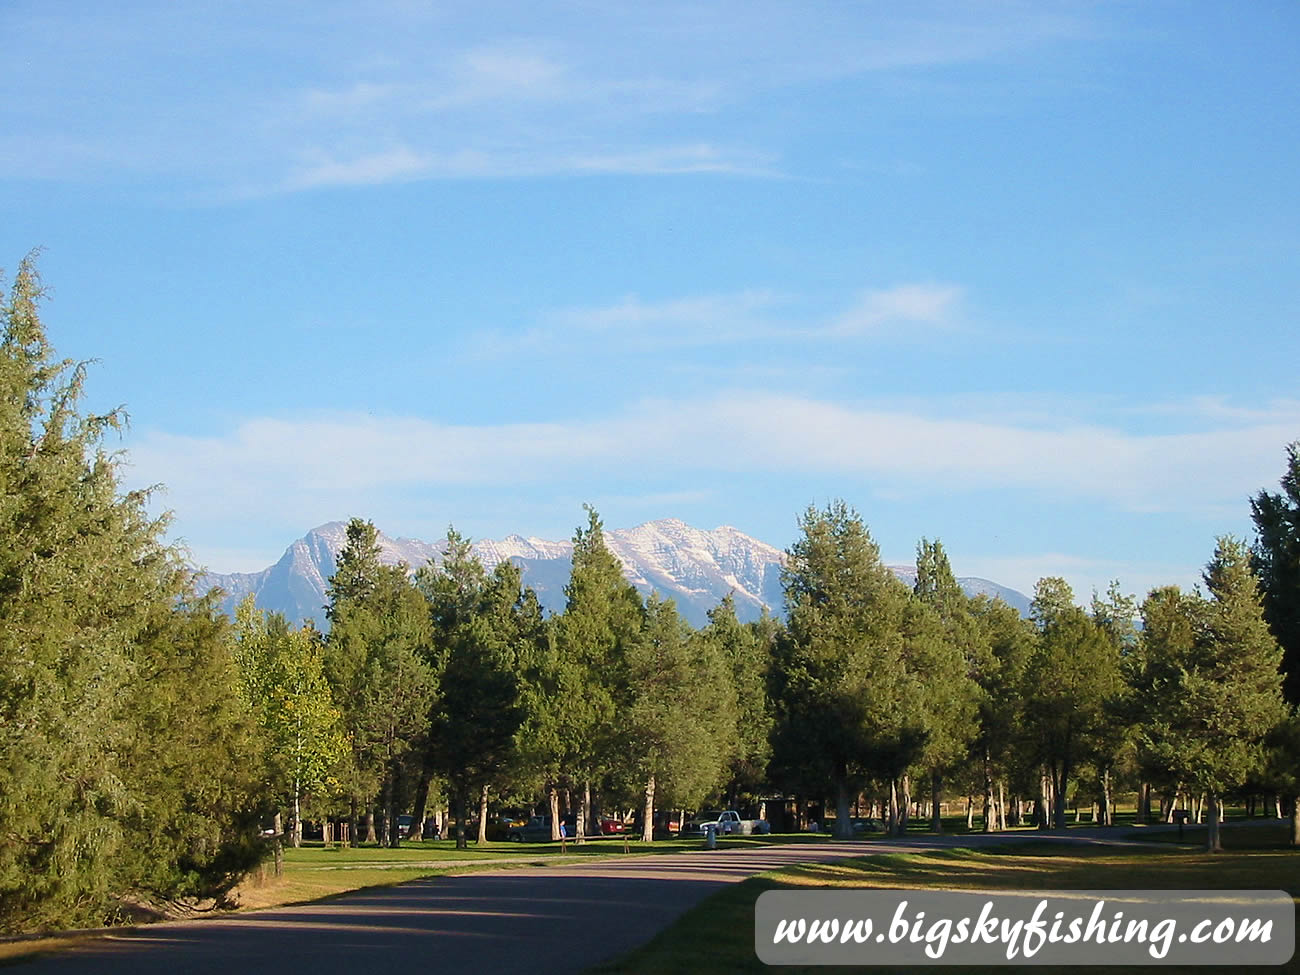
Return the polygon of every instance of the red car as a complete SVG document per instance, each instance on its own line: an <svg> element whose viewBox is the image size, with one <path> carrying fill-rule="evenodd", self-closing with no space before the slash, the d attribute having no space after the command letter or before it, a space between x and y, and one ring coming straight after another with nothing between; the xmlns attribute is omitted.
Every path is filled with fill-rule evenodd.
<svg viewBox="0 0 1300 975"><path fill-rule="evenodd" d="M621 820L610 818L602 818L599 822L599 830L601 835L615 835L625 833L627 828L625 823Z"/></svg>

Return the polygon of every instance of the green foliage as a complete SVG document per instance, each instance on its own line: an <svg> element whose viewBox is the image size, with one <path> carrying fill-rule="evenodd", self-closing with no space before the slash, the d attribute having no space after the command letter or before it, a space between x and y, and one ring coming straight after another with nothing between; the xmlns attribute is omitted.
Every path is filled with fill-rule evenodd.
<svg viewBox="0 0 1300 975"><path fill-rule="evenodd" d="M541 732L552 759L547 764L555 774L569 774L576 781L601 778L615 760L619 739L618 710L629 702L628 655L641 639L646 613L636 589L625 579L619 562L604 542L602 524L597 513L588 506L588 525L575 531L572 572L566 590L566 610L555 620L555 651L551 683L559 694L546 704L547 719Z"/></svg>
<svg viewBox="0 0 1300 975"><path fill-rule="evenodd" d="M1120 691L1121 679L1118 650L1105 631L1073 603L1072 591L1062 578L1046 578L1037 585L1032 612L1038 626L1038 642L1026 666L1023 697L1025 721L1038 758L1049 768L1053 777L1056 800L1054 823L1057 828L1064 828L1065 799L1069 785L1079 765L1089 757L1097 736L1107 728L1110 704Z"/></svg>
<svg viewBox="0 0 1300 975"><path fill-rule="evenodd" d="M270 617L255 609L251 595L236 608L236 651L242 698L258 725L263 749L260 762L270 794L298 806L302 798L336 790L348 745L325 673L324 650L320 635L308 625L296 630L289 627L283 617Z"/></svg>
<svg viewBox="0 0 1300 975"><path fill-rule="evenodd" d="M1265 760L1263 742L1287 714L1281 694L1281 651L1263 619L1257 587L1244 546L1232 538L1221 538L1204 576L1210 598L1183 594L1173 587L1154 591L1143 604L1143 667L1134 690L1148 714L1141 731L1142 756L1146 767L1166 780L1218 795L1241 785L1249 775L1260 770Z"/></svg>
<svg viewBox="0 0 1300 975"><path fill-rule="evenodd" d="M1263 491L1251 499L1252 517L1256 527L1257 539L1252 552L1252 564L1259 580L1265 616L1284 654L1285 690L1287 700L1294 704L1300 703L1300 440L1287 446L1287 467L1281 479L1281 493L1275 494Z"/></svg>
<svg viewBox="0 0 1300 975"><path fill-rule="evenodd" d="M729 661L716 643L696 638L677 613L674 604L652 595L647 605L644 637L630 647L627 661L629 706L621 714L620 743L639 784L654 779L656 795L665 803L690 808L704 802L723 781L729 760L735 753L737 703Z"/></svg>
<svg viewBox="0 0 1300 975"><path fill-rule="evenodd" d="M905 623L910 648L909 663L912 672L923 676L926 747L920 761L926 770L949 768L966 755L969 745L978 733L979 708L986 695L975 677L993 667L992 651L973 614L970 601L957 582L941 543L923 539L918 546L915 600L909 608Z"/></svg>
<svg viewBox="0 0 1300 975"><path fill-rule="evenodd" d="M257 854L243 770L248 758L246 727L233 701L228 632L208 601L180 602L190 581L178 555L160 542L165 522L147 516L145 493L119 494L117 459L103 449L103 437L124 421L118 411L101 415L79 412L84 370L55 356L37 312L43 289L32 257L22 262L0 316L0 531L7 542L0 551L0 931L99 923L112 914L121 896L142 893L160 897L220 896Z"/></svg>
<svg viewBox="0 0 1300 975"><path fill-rule="evenodd" d="M372 800L382 787L390 798L405 758L423 742L438 689L438 673L430 661L432 636L428 605L407 577L405 566L380 565L376 531L372 523L353 518L347 527L347 540L328 588L331 629L326 645L326 670L351 748L351 763L345 787L359 804Z"/></svg>
<svg viewBox="0 0 1300 975"><path fill-rule="evenodd" d="M426 771L443 775L458 799L466 799L484 785L500 785L519 772L519 734L528 715L522 681L545 631L536 595L521 586L520 569L509 561L500 562L490 576L471 550L470 541L449 528L447 552L440 566L426 566L417 573L416 586L425 596L433 623L435 654L446 692L434 710Z"/></svg>
<svg viewBox="0 0 1300 975"><path fill-rule="evenodd" d="M694 640L702 660L722 659L727 667L736 709L734 727L729 731L728 740L718 743L727 750L728 779L727 792L732 796L757 793L765 782L771 747L769 738L773 721L771 704L767 692L767 677L775 634L776 622L768 615L748 626L740 623L735 614L734 602L729 594L720 604L708 613L709 624L695 635Z"/></svg>
<svg viewBox="0 0 1300 975"><path fill-rule="evenodd" d="M773 697L777 704L777 720L773 738L775 775L788 789L815 794L833 788L844 813L838 820L847 823L847 796L871 778L895 779L922 754L926 740L922 682L908 667L909 639L904 627L911 594L880 561L879 551L857 513L839 501L820 511L810 507L800 521L801 536L791 548L783 579L789 621L787 635L778 645L773 672Z"/></svg>

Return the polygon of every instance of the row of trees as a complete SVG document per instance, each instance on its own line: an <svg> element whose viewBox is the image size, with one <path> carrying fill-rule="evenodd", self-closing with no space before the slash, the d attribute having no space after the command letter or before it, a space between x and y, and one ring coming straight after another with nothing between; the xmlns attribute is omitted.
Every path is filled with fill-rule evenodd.
<svg viewBox="0 0 1300 975"><path fill-rule="evenodd" d="M482 838L489 798L505 796L521 804L546 794L558 839L560 792L574 795L580 839L596 803L644 806L644 838L650 840L655 801L695 807L725 783L734 791L757 788L767 761L768 708L764 680L773 621L740 625L729 598L712 612L709 627L693 632L667 600L642 600L605 544L600 519L590 510L587 525L577 531L565 612L546 620L533 592L522 586L519 567L503 561L489 573L472 553L469 540L450 530L445 557L409 575L407 567L381 565L375 526L354 518L328 588L330 633L323 638L310 625L298 630L244 602L237 614L237 651L246 699L260 721L274 798L292 805L298 830L304 796L318 813L336 812L343 801L352 837L397 844L399 813L423 820L432 792L445 794L462 826L476 804Z"/></svg>
<svg viewBox="0 0 1300 975"><path fill-rule="evenodd" d="M266 852L262 826L286 812L297 837L307 815L350 819L352 838L397 843L400 813L421 821L432 803L448 800L463 825L477 804L481 840L490 799L549 806L557 833L562 794L579 816L579 834L599 809L638 809L645 841L652 840L656 806L692 807L724 795L729 805L768 795L834 802L841 832L864 797L880 803L893 830L920 809L912 784L925 783L936 828L942 795L981 797L985 829L999 828L1031 806L1040 824L1064 825L1069 797L1094 798L1107 822L1118 791L1137 792L1145 816L1153 796L1203 795L1214 827L1220 797L1241 789L1299 792L1300 725L1283 702L1280 665L1300 672L1300 460L1293 444L1281 495L1262 492L1251 502L1260 538L1254 550L1222 538L1197 592L1158 588L1139 605L1114 587L1083 610L1060 578L1040 581L1028 621L1004 603L963 594L939 542L921 541L911 589L886 569L861 518L842 502L805 512L784 575L786 616L741 623L725 599L698 631L683 622L671 601L640 597L607 547L594 510L577 532L565 611L547 618L511 562L486 570L453 530L445 559L416 569L381 564L373 524L354 519L328 590L328 635L242 605L233 623L216 609L215 594L197 595L182 554L162 542L166 522L147 515L147 492L121 493L116 457L103 444L124 416L81 411L83 366L56 358L37 314L42 287L32 260L23 262L0 312L0 528L9 542L0 553L0 931L97 923L134 900L220 903Z"/></svg>
<svg viewBox="0 0 1300 975"><path fill-rule="evenodd" d="M643 602L605 546L596 512L577 533L565 612L547 620L509 562L488 574L453 530L445 560L415 572L379 564L374 526L354 519L330 589L330 636L301 631L325 669L319 707L292 711L335 716L317 735L321 757L336 755L333 777L293 775L294 792L310 781L322 808L346 792L356 838L359 815L377 804L393 844L398 811L423 818L431 785L441 784L462 823L476 801L483 830L490 796L530 804L545 795L558 838L560 792L572 795L581 835L594 803L639 808L644 840L651 840L656 804L690 808L719 795L734 803L762 796L832 797L837 829L849 836L851 813L865 795L878 796L891 830L903 830L917 802L912 783L926 782L936 830L944 792L982 797L984 829L1002 828L1028 804L1040 826L1065 826L1069 798L1095 801L1102 822L1112 822L1116 792L1138 792L1145 819L1154 793L1167 814L1176 795L1205 796L1215 847L1220 797L1245 788L1293 791L1285 748L1288 712L1281 693L1281 651L1263 616L1250 551L1232 538L1221 539L1205 573L1205 592L1155 589L1140 606L1114 586L1083 610L1062 578L1040 580L1028 620L1003 602L964 594L938 541L920 542L915 586L908 588L887 568L859 515L840 502L805 512L783 576L788 619L740 624L728 599L715 609L706 628L694 632L656 595ZM266 630L248 605L240 613L241 645ZM296 770L301 764L276 758L267 764Z"/></svg>

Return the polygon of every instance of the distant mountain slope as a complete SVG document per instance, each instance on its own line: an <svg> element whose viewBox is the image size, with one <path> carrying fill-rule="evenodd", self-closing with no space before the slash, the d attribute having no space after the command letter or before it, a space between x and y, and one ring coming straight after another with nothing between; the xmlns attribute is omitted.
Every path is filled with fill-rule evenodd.
<svg viewBox="0 0 1300 975"><path fill-rule="evenodd" d="M741 620L757 619L765 606L778 614L782 608L780 575L784 552L726 525L706 532L676 519L663 519L627 529L605 531L606 544L622 563L626 577L644 594L654 591L674 600L683 616L697 627L707 622L707 612L730 592ZM206 574L200 585L221 587L227 594L222 607L233 615L234 607L251 592L260 608L280 612L297 624L310 617L323 629L326 587L346 538L346 523L333 521L312 530L291 545L276 564L256 573ZM472 546L489 570L505 558L521 566L524 583L534 589L547 611L561 612L571 565L572 543L511 535L499 541L482 540ZM433 545L416 539L392 538L380 533L381 561L387 564L405 563L413 571L430 560L439 562L445 549L445 539ZM1023 594L984 579L964 578L958 580L967 592L999 596L1024 614L1030 602ZM890 567L909 586L916 576L913 566Z"/></svg>

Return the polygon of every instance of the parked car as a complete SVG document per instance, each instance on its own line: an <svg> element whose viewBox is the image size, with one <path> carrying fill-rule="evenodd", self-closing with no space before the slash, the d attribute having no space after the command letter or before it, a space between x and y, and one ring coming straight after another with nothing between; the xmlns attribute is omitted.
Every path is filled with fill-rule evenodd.
<svg viewBox="0 0 1300 975"><path fill-rule="evenodd" d="M524 826L529 822L527 818L509 815L502 815L489 820L486 829L486 836L489 841L508 840L511 829Z"/></svg>
<svg viewBox="0 0 1300 975"><path fill-rule="evenodd" d="M627 827L626 823L618 819L605 817L600 820L598 826L600 835L621 835L627 831Z"/></svg>
<svg viewBox="0 0 1300 975"><path fill-rule="evenodd" d="M709 810L698 813L683 831L683 835L704 835L708 827L712 826L716 835L742 834L746 835L770 833L771 825L765 820L743 820L735 810Z"/></svg>
<svg viewBox="0 0 1300 975"><path fill-rule="evenodd" d="M676 812L655 812L653 830L653 835L657 838L671 838L680 834L681 828L681 820ZM635 828L638 832L640 828L638 823Z"/></svg>
<svg viewBox="0 0 1300 975"><path fill-rule="evenodd" d="M523 825L513 826L508 830L507 839L516 842L546 842L551 840L551 816L535 816L530 818ZM573 837L573 824L565 820L564 824L569 837Z"/></svg>

